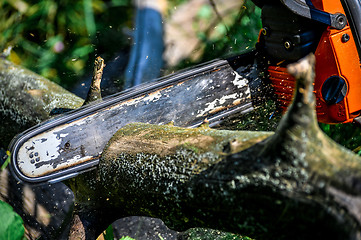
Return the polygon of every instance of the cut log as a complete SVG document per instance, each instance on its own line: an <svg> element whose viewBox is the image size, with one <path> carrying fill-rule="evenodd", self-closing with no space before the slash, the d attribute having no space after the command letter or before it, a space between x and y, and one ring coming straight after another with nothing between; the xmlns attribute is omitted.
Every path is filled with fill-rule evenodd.
<svg viewBox="0 0 361 240"><path fill-rule="evenodd" d="M171 228L180 231L193 227L206 227L238 233L261 239L361 239L361 211L360 207L361 185L361 159L353 153L341 147L322 133L317 124L314 106L313 82L314 78L314 56L311 55L288 68L298 81L294 102L283 117L275 134L264 132L245 132L212 130L205 126L195 129L187 129L170 126L160 126L144 124L131 124L118 131L109 142L103 153L98 169L68 181L75 194L77 215L82 222L86 233L86 239L96 236L114 220L124 216L140 215L160 218Z"/></svg>

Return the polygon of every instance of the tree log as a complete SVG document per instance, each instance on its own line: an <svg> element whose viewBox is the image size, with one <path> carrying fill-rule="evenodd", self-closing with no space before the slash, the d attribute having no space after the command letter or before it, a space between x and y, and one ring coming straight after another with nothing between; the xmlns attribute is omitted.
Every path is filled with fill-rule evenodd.
<svg viewBox="0 0 361 240"><path fill-rule="evenodd" d="M85 229L87 239L97 236L109 223L121 217L139 215L161 218L171 228L180 231L193 227L206 227L238 233L261 239L361 239L361 177L361 158L340 146L326 136L318 127L315 112L315 101L313 92L314 68L314 56L309 56L296 64L289 66L289 70L298 80L294 101L282 119L275 133L259 132L242 132L210 129L205 126L195 129L187 129L170 126L157 126L137 123L128 125L117 132L109 142L102 155L99 167L95 171L80 175L68 182L75 194L75 209Z"/></svg>
<svg viewBox="0 0 361 240"><path fill-rule="evenodd" d="M0 147L6 148L9 143L14 136L32 126L50 118L51 112L55 109L74 109L80 107L84 100L69 92L55 83L48 80L20 66L14 64L0 57L0 117L1 121L0 128Z"/></svg>

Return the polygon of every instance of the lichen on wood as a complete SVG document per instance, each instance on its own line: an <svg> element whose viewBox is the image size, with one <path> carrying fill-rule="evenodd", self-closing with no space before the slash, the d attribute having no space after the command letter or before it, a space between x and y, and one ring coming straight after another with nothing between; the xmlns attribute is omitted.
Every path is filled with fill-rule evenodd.
<svg viewBox="0 0 361 240"><path fill-rule="evenodd" d="M177 184L171 185L165 184L163 191L166 193L177 191L177 185L188 181L191 177L200 173L207 169L211 166L221 161L228 155L242 150L257 142L261 141L273 133L263 132L239 132L222 130L214 130L206 127L202 127L195 129L188 129L171 126L162 126L138 123L128 125L119 131L109 142L102 155L102 160L99 167L99 175L103 182L109 182L108 177L120 179L115 182L124 182L126 176L130 177L138 174L143 177L138 177L132 180L137 189L147 191L155 186L160 187L167 181L173 181ZM119 186L112 186L119 190ZM113 174L108 174L110 170Z"/></svg>
<svg viewBox="0 0 361 240"><path fill-rule="evenodd" d="M223 232L218 230L213 229L201 228L192 228L184 232L179 233L177 236L177 240L204 240L208 239L217 240L228 240L226 239L233 240L252 240L251 238L237 234L227 232Z"/></svg>
<svg viewBox="0 0 361 240"><path fill-rule="evenodd" d="M113 208L127 208L127 215L143 215L139 211L145 211L147 216L156 216L160 217L157 209L153 209L143 206L139 210L137 204L132 207L134 201L142 200L138 197L144 193L161 195L171 201L179 194L193 177L223 159L228 155L246 148L260 141L273 134L269 132L242 132L210 129L206 125L195 129L180 128L169 125L154 125L139 123L134 123L126 126L116 133L109 142L102 155L102 159L95 177L94 173L85 174L68 182L73 190L78 201L78 208L80 212L104 207L109 204ZM168 215L169 211L165 211L161 219L172 218L183 214L180 212ZM167 204L162 200L158 203L160 208L167 208ZM169 206L172 210L180 211L179 209ZM138 195L137 199L133 199L134 194ZM99 202L95 199L104 199Z"/></svg>

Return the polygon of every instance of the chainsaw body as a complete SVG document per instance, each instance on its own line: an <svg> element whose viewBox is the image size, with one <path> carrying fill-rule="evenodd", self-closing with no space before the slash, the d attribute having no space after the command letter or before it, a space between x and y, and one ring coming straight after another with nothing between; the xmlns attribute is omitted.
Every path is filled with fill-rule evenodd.
<svg viewBox="0 0 361 240"><path fill-rule="evenodd" d="M292 100L295 81L293 77L287 73L286 65L299 59L312 52L316 55L315 80L314 90L316 97L316 106L318 121L325 123L346 123L351 122L361 114L361 73L360 62L361 6L357 0L322 0L304 1L303 11L296 1L280 0L282 1L269 1L263 4L259 3L262 8L262 18L263 28L260 34L258 47L267 60L267 68L272 86L282 109L286 110ZM316 12L312 15L312 10ZM328 17L323 17L328 14Z"/></svg>

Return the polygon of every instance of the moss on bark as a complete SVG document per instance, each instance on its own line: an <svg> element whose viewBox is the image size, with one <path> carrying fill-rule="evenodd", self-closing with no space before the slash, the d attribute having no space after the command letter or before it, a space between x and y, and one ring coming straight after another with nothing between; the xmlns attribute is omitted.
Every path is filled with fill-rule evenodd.
<svg viewBox="0 0 361 240"><path fill-rule="evenodd" d="M12 137L22 131L49 118L52 110L56 108L74 109L82 106L83 100L56 84L20 66L14 64L0 57L0 117L2 121L0 125L0 146L7 147Z"/></svg>

